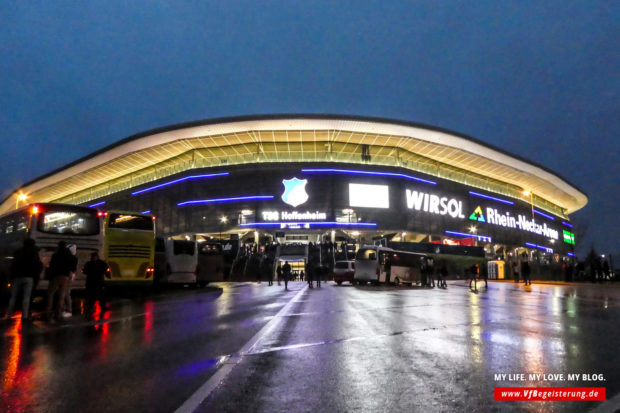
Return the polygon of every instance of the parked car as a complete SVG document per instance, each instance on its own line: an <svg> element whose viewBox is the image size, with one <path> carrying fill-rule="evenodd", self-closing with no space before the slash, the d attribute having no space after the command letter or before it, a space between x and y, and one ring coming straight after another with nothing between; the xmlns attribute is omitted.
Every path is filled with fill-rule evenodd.
<svg viewBox="0 0 620 413"><path fill-rule="evenodd" d="M344 282L348 282L352 284L353 282L355 270L355 261L336 261L333 271L333 279L339 286Z"/></svg>

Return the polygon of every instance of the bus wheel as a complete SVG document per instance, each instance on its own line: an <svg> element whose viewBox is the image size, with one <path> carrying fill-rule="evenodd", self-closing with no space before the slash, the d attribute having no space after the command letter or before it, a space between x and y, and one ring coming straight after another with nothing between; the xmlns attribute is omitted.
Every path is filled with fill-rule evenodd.
<svg viewBox="0 0 620 413"><path fill-rule="evenodd" d="M400 278L398 277L396 277L394 281L394 284L397 286L401 285L400 284Z"/></svg>

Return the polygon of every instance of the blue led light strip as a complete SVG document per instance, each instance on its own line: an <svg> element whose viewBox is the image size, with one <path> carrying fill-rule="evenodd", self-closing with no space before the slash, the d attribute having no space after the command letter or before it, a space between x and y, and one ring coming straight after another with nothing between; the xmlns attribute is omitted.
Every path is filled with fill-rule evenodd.
<svg viewBox="0 0 620 413"><path fill-rule="evenodd" d="M537 214L547 218L551 220L552 220L556 219L552 216L544 213L540 211L534 209L533 211Z"/></svg>
<svg viewBox="0 0 620 413"><path fill-rule="evenodd" d="M99 206L106 204L106 201L101 201L103 202L100 202L87 206L91 208Z"/></svg>
<svg viewBox="0 0 620 413"><path fill-rule="evenodd" d="M445 232L446 234L462 236L472 238L470 237L474 237L476 238L480 241L484 241L491 242L491 237L489 236L473 234L464 233L452 231L448 231L446 230Z"/></svg>
<svg viewBox="0 0 620 413"><path fill-rule="evenodd" d="M188 180L195 179L201 179L229 175L228 171L221 173L217 173L200 175L196 175L188 176L171 181L157 185L137 191L131 193L131 195L136 195L153 190L157 189L174 184Z"/></svg>
<svg viewBox="0 0 620 413"><path fill-rule="evenodd" d="M186 201L178 203L177 206L182 206L196 204L223 203L226 202L233 202L249 200L264 200L273 199L275 196L243 196L239 197L223 198L212 199L198 200Z"/></svg>
<svg viewBox="0 0 620 413"><path fill-rule="evenodd" d="M573 226L572 224L562 221L562 224L568 227L572 228Z"/></svg>
<svg viewBox="0 0 620 413"><path fill-rule="evenodd" d="M378 223L374 223L358 222L350 223L331 221L319 221L315 222L267 222L245 223L240 224L240 227L267 226L295 225L326 226L349 226L372 227L376 227Z"/></svg>
<svg viewBox="0 0 620 413"><path fill-rule="evenodd" d="M354 170L338 169L302 169L301 172L304 173L332 173L351 174L366 175L379 176L383 176L398 177L413 180L424 183L432 185L437 185L436 182L400 173L381 172L367 171Z"/></svg>
<svg viewBox="0 0 620 413"><path fill-rule="evenodd" d="M145 210L147 211L142 211L141 214L147 214L151 213L151 210Z"/></svg>
<svg viewBox="0 0 620 413"><path fill-rule="evenodd" d="M486 195L472 191L469 191L469 194L479 197L480 197L492 200L511 205L514 205L514 202L507 200L506 200L499 198Z"/></svg>
<svg viewBox="0 0 620 413"><path fill-rule="evenodd" d="M577 256L576 255L576 254L569 252L568 251L567 255L573 257Z"/></svg>
<svg viewBox="0 0 620 413"><path fill-rule="evenodd" d="M526 241L525 245L531 247L543 250L547 252L553 252L553 249L548 247L543 246L527 242Z"/></svg>

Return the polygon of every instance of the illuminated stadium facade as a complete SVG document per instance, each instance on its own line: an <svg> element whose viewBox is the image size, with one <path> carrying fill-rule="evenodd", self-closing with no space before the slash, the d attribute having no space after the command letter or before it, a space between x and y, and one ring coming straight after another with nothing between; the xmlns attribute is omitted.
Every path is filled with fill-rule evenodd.
<svg viewBox="0 0 620 413"><path fill-rule="evenodd" d="M284 115L218 119L162 128L130 137L24 185L0 203L0 214L15 209L20 193L29 197L20 203L56 202L141 212L148 211L157 216L158 233L165 235L190 234L238 234L242 239L253 240L256 233L269 239L306 241L356 239L361 245L381 238L398 241L484 246L490 256L521 249L564 257L572 255L575 242L569 215L587 204L587 196L569 182L543 167L461 134L423 125L383 119L317 115Z"/></svg>

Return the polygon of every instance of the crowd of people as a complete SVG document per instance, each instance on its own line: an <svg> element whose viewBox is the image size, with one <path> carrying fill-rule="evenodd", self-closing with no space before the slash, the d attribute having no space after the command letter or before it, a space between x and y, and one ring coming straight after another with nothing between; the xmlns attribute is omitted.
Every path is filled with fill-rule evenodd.
<svg viewBox="0 0 620 413"><path fill-rule="evenodd" d="M326 281L331 270L329 262L344 254L348 257L349 246L345 243L340 244L327 243L299 244L299 247L307 248L307 258L303 267L294 269L289 261L280 262L277 257L280 245L275 243L261 248L255 244L241 247L232 265L230 279L265 281L272 285L275 278L280 286L283 282L287 291L289 281L299 280L308 282L309 288L320 287L322 281ZM71 285L77 270L76 246L60 241L44 273L48 283L45 307L45 320L52 322L72 316ZM12 318L18 304L17 299L21 296L22 319L26 321L31 320L32 292L36 289L43 267L35 241L26 237L21 248L16 251L10 268L11 292L6 318ZM592 252L585 261L573 264L565 262L562 267L566 281L589 279L594 282L611 279L609 263ZM86 311L92 310L96 301L102 298L104 278L109 269L107 264L99 256L97 252L93 252L82 270L86 277ZM448 272L445 261L437 271L432 257L426 257L420 261L420 282L422 286L433 288L447 288L446 279ZM522 281L526 285L531 285L531 267L526 255L508 263L515 283ZM478 279L485 282L485 288L489 288L486 273L480 270L478 263L464 269L470 288L476 291ZM389 275L390 261L385 263Z"/></svg>
<svg viewBox="0 0 620 413"><path fill-rule="evenodd" d="M71 284L75 277L77 269L77 250L75 245L60 241L56 250L52 255L48 266L44 272L44 276L48 281L44 316L46 321L52 323L72 316ZM31 310L34 290L39 282L43 267L39 254L39 249L33 239L26 237L21 248L16 251L10 267L11 293L5 318L9 319L13 318L18 298L21 294L22 301L21 308L21 320L27 322L32 320L32 314ZM108 270L108 265L100 259L97 252L92 252L90 261L85 264L83 271L86 276L86 311L91 310L94 306L94 302L101 298L105 274Z"/></svg>

